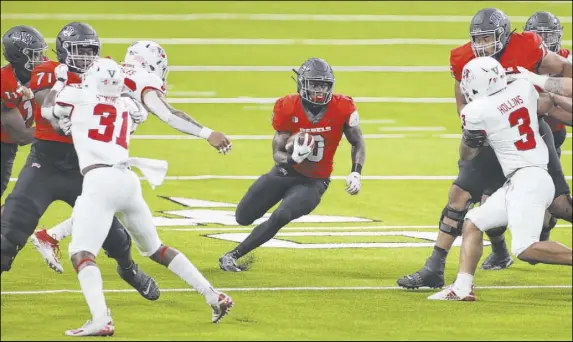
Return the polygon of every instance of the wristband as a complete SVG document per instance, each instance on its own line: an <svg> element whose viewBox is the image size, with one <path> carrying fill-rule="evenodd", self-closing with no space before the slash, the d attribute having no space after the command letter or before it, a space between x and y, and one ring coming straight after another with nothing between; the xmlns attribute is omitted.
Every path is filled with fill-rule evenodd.
<svg viewBox="0 0 573 342"><path fill-rule="evenodd" d="M203 138L204 139L208 139L211 134L214 131L206 127L203 127L199 132L199 137Z"/></svg>
<svg viewBox="0 0 573 342"><path fill-rule="evenodd" d="M360 174L361 174L362 166L362 165L357 163L353 163L351 172L356 172Z"/></svg>

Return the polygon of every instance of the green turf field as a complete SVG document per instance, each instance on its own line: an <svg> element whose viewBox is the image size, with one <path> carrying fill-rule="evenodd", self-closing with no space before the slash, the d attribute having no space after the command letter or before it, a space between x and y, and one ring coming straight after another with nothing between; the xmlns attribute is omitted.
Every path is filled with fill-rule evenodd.
<svg viewBox="0 0 573 342"><path fill-rule="evenodd" d="M102 253L98 259L116 327L115 339L124 340L572 340L572 268L540 265L534 267L519 260L506 271L476 272L478 303L431 302L425 298L436 290L407 291L396 288L396 279L421 267L429 254L452 178L456 175L460 125L453 102L453 81L448 71L449 50L468 37L469 20L481 7L501 7L510 17L514 28L521 30L527 17L537 10L550 10L562 19L564 47L571 48L571 3L511 2L180 2L14 2L2 1L2 32L15 25L26 24L40 29L52 50L58 31L71 20L87 21L96 29L103 43L102 54L121 60L130 41L143 38L156 39L167 51L171 69L168 88L171 101L207 126L223 131L233 139L233 152L227 156L219 155L203 141L188 139L153 117L138 129L132 144L132 155L169 160L168 180L154 191L144 182L145 197L154 212L162 240L184 252L217 288L222 288L235 299L236 307L220 325L210 324L210 309L197 293L187 292L185 284L167 270L133 252L141 267L154 276L163 291L158 302L146 302L117 276L114 263ZM355 97L366 137L367 155L361 194L353 197L345 193L343 180L351 169L349 144L343 141L336 156L335 178L314 215L285 227L273 242L285 247L263 247L256 250L252 270L235 274L219 271L217 259L251 230L235 224L232 210L254 179L271 168L271 115L273 99L296 90L289 69L316 55L332 63L337 77L336 91ZM68 240L62 245L64 274L53 273L30 245L17 258L11 271L2 276L1 340L62 340L64 330L81 326L90 315L67 255ZM68 217L72 210L60 202L51 206L39 225L49 227ZM571 227L560 221L551 237L571 247ZM445 282L453 282L457 271L459 247L454 247L449 256ZM571 136L563 146L562 164L571 182ZM21 147L12 176L17 177L29 149ZM223 67L247 66L246 71L224 71ZM366 66L377 67L375 72L360 71ZM417 16L435 16L424 22ZM407 67L398 72L387 67Z"/></svg>

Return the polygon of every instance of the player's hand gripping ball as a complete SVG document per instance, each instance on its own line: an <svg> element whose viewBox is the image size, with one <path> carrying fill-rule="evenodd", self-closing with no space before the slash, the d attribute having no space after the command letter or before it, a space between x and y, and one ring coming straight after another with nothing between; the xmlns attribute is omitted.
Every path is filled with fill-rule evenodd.
<svg viewBox="0 0 573 342"><path fill-rule="evenodd" d="M312 152L314 148L314 138L309 134L300 132L288 138L286 146L287 152L291 153L292 158L296 163L300 163L304 161Z"/></svg>

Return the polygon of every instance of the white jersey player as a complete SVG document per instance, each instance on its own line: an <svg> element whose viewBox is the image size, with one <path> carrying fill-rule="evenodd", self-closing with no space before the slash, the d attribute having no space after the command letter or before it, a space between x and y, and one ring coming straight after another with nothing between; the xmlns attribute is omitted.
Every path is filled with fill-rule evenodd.
<svg viewBox="0 0 573 342"><path fill-rule="evenodd" d="M114 326L105 301L101 274L95 261L109 230L113 216L119 212L124 214L127 229L141 253L168 268L204 296L212 309L212 322L216 323L228 313L233 304L232 298L214 289L211 285L187 258L175 249L162 244L153 222L152 214L143 197L139 179L129 166L137 166L153 186L161 184L167 169L167 163L163 161L129 157L129 128L131 120L128 99L121 97L124 77L122 68L111 59L102 58L96 61L88 70L80 87L67 87L58 96L53 116L58 119L65 131L70 128L78 158L81 171L84 176L82 194L77 200L73 210L72 240L69 246L69 252L72 263L78 274L78 279L93 318L79 329L65 331L68 336L108 336L114 334Z"/></svg>
<svg viewBox="0 0 573 342"><path fill-rule="evenodd" d="M460 268L455 284L427 298L434 300L453 300L472 301L476 299L473 289L473 276L482 253L483 243L483 232L496 227L507 226L512 233L512 253L522 260L533 262L568 265L572 263L572 250L556 242L550 241L539 242L545 212L553 200L555 189L552 179L547 171L548 157L547 147L539 133L537 113L546 113L551 107L538 100L539 96L533 85L528 81L520 79L508 85L504 69L493 57L480 57L467 63L462 74L461 89L468 103L463 109L460 116L463 124L464 143L471 152L462 159L472 159L486 141L492 147L508 180L504 186L498 190L482 205L469 211L465 218L460 259Z"/></svg>
<svg viewBox="0 0 573 342"><path fill-rule="evenodd" d="M123 68L125 76L123 94L135 100L136 104L142 104L144 110L140 110L132 115L134 123L129 131L133 131L137 125L142 123L147 117L149 111L174 128L184 133L207 139L210 145L217 149L219 153L226 154L231 150L232 145L228 138L221 132L214 131L200 124L184 112L171 107L165 97L166 83L169 70L167 56L163 48L157 43L150 41L135 41L127 50L125 57ZM34 247L39 251L46 262L52 269L59 273L63 273L63 267L58 257L59 241L70 235L72 223L70 218L49 229L43 229L36 232L31 238Z"/></svg>

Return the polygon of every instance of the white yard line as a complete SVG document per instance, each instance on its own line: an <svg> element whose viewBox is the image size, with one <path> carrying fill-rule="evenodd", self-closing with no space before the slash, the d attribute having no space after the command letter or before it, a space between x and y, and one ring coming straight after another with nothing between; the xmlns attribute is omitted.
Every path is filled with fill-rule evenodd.
<svg viewBox="0 0 573 342"><path fill-rule="evenodd" d="M446 128L442 126L413 126L399 127L390 126L386 127L379 127L378 130L381 131L408 132L425 132L444 131L447 129Z"/></svg>
<svg viewBox="0 0 573 342"><path fill-rule="evenodd" d="M162 45L302 45L325 46L368 46L391 45L438 45L455 46L467 43L468 39L444 39L422 38L399 38L377 39L295 39L297 38L283 39L249 38L167 38L136 37L132 38L99 38L102 44L116 45L117 44L129 44L139 40L152 40ZM571 46L571 40L562 40L562 45L567 46ZM46 38L46 41L55 41L57 38Z"/></svg>
<svg viewBox="0 0 573 342"><path fill-rule="evenodd" d="M170 66L169 68L170 72L292 72L292 69L298 69L300 66L228 66L206 65L181 65L177 66ZM450 68L447 66L333 66L333 69L337 72L450 72Z"/></svg>
<svg viewBox="0 0 573 342"><path fill-rule="evenodd" d="M263 291L267 292L298 291L376 291L399 290L408 291L402 288L393 286L327 286L325 287L260 287L238 288L218 288L222 291L235 292L259 292ZM518 289L572 289L573 285L524 285L522 286L476 286L477 289L511 290ZM24 291L2 291L0 295L38 295L53 294L74 293L81 294L82 290L59 289L61 290L46 290ZM185 288L176 288L168 289L162 288L161 292L195 292L195 289ZM134 293L138 291L132 289L107 289L103 292L110 293Z"/></svg>
<svg viewBox="0 0 573 342"><path fill-rule="evenodd" d="M63 20L86 21L92 20L111 21L187 21L210 20L232 20L255 21L305 21L364 22L439 22L469 23L472 19L472 15L465 16L437 15L387 15L365 14L265 14L237 13L208 13L186 14L139 14L135 13L127 14L97 14L79 13L75 14L61 13L54 14L36 13L2 13L2 20ZM524 22L529 18L526 16L510 16L511 22ZM561 23L572 23L572 17L560 17Z"/></svg>
<svg viewBox="0 0 573 342"><path fill-rule="evenodd" d="M215 98L204 98L192 97L182 98L172 97L167 100L171 103L194 104L274 104L278 98L273 97L267 98L248 97L237 97L223 98L219 97ZM455 103L455 98L442 97L438 98L406 97L353 97L355 103L361 103Z"/></svg>

